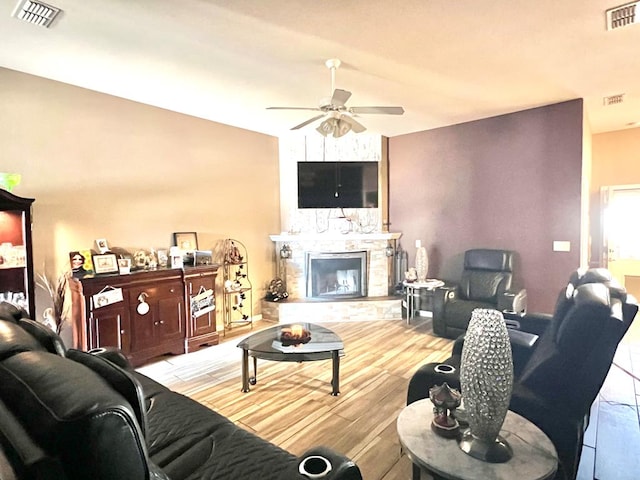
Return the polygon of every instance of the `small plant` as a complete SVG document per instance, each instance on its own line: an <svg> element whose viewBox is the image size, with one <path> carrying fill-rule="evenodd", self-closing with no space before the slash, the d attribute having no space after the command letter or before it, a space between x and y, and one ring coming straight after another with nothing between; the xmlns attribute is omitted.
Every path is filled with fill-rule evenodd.
<svg viewBox="0 0 640 480"><path fill-rule="evenodd" d="M69 307L66 297L69 277L69 272L60 275L55 283L45 274L37 273L37 285L45 290L49 295L52 301L53 306L46 309L43 314L46 324L58 334L62 331L68 311Z"/></svg>

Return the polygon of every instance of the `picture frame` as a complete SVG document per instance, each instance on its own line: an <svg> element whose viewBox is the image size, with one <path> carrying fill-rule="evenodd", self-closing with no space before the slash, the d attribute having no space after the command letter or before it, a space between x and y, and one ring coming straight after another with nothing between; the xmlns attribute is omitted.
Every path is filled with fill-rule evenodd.
<svg viewBox="0 0 640 480"><path fill-rule="evenodd" d="M92 262L92 254L91 250L78 250L69 252L70 265L73 278L81 278L87 274L93 273L94 269Z"/></svg>
<svg viewBox="0 0 640 480"><path fill-rule="evenodd" d="M96 274L115 273L119 271L119 268L117 258L115 254L101 254L97 255L93 255L93 264L94 270Z"/></svg>
<svg viewBox="0 0 640 480"><path fill-rule="evenodd" d="M194 250L198 249L197 232L174 232L173 235L174 245L178 247L182 250L187 250L185 251Z"/></svg>
<svg viewBox="0 0 640 480"><path fill-rule="evenodd" d="M168 249L161 248L156 250L157 260L159 268L160 267L166 267L168 266L169 258L169 253Z"/></svg>
<svg viewBox="0 0 640 480"><path fill-rule="evenodd" d="M106 239L104 238L100 238L95 240L95 242L97 249L100 254L104 254L108 252L109 251L109 247Z"/></svg>
<svg viewBox="0 0 640 480"><path fill-rule="evenodd" d="M132 263L130 258L118 258L117 262L119 267L119 272L121 275L125 274L129 274L131 270L131 263Z"/></svg>

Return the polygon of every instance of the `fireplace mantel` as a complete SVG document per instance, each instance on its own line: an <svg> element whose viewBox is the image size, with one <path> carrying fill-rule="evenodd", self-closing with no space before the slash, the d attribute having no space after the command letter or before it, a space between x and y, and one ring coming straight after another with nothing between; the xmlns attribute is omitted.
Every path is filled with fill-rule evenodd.
<svg viewBox="0 0 640 480"><path fill-rule="evenodd" d="M295 234L285 233L270 235L270 239L275 242L287 242L330 241L371 240L396 240L400 238L402 234L397 232L362 233L350 233L344 234L337 232L329 232L325 233L305 233Z"/></svg>

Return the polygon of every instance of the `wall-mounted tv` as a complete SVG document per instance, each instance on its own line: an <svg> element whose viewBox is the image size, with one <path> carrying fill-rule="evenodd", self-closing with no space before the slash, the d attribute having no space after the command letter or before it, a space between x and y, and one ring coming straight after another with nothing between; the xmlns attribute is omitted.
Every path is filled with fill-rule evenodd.
<svg viewBox="0 0 640 480"><path fill-rule="evenodd" d="M348 161L340 162L327 162L298 162L298 208L378 208L378 162L363 161L359 162Z"/></svg>

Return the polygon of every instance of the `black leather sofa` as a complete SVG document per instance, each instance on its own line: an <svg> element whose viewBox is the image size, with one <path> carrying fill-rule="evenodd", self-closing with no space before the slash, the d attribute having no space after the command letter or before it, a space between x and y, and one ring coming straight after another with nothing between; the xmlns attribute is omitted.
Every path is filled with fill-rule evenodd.
<svg viewBox="0 0 640 480"><path fill-rule="evenodd" d="M612 363L617 346L635 318L638 308L636 300L615 281L608 270L601 268L573 271L566 286L560 291L553 314L529 313L522 315L503 314L512 328L508 329L513 354L514 372L514 386L509 408L537 425L550 439L558 451L559 463L556 480L575 480L583 442L584 432L588 424L590 408L602 386ZM454 344L451 357L443 363L454 368L448 373L440 373L443 369L435 363L425 364L414 373L408 387L407 404L428 397L429 387L447 382L453 388L460 388L459 371L464 339L461 335Z"/></svg>
<svg viewBox="0 0 640 480"><path fill-rule="evenodd" d="M322 478L340 480L362 480L358 467L345 457L324 447L314 448L298 457L237 426L225 417L198 403L169 389L131 369L119 351L84 352L65 348L59 337L42 325L24 317L24 312L4 302L0 307L0 479L5 480L22 479L89 480L303 480L314 474L327 471Z"/></svg>

